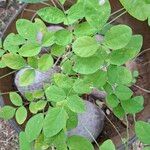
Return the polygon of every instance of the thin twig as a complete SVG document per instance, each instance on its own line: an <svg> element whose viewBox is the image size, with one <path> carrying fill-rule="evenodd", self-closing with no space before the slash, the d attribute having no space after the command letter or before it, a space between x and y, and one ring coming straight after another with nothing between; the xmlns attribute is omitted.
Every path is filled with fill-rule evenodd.
<svg viewBox="0 0 150 150"><path fill-rule="evenodd" d="M128 146L129 134L129 124L128 120L127 115L125 115L126 125L127 123L126 132L127 136L126 145L126 150L128 150Z"/></svg>
<svg viewBox="0 0 150 150"><path fill-rule="evenodd" d="M37 10L27 9L25 7L24 11L33 12L35 13L36 11Z"/></svg>
<svg viewBox="0 0 150 150"><path fill-rule="evenodd" d="M86 126L83 126L83 124L81 124L83 127L89 134L99 149L99 144L98 143L92 134Z"/></svg>
<svg viewBox="0 0 150 150"><path fill-rule="evenodd" d="M104 27L105 27L110 24L114 22L116 20L122 16L126 13L128 12L126 11L125 11L119 15L107 23Z"/></svg>
<svg viewBox="0 0 150 150"><path fill-rule="evenodd" d="M125 9L123 8L120 9L112 13L110 16L112 16L118 13L123 10Z"/></svg>
<svg viewBox="0 0 150 150"><path fill-rule="evenodd" d="M150 93L150 90L145 89L137 85L132 85L134 86L147 93Z"/></svg>
<svg viewBox="0 0 150 150"><path fill-rule="evenodd" d="M16 72L16 70L15 70L11 72L9 72L9 73L2 76L0 78L1 79L8 76L9 75L10 75Z"/></svg>

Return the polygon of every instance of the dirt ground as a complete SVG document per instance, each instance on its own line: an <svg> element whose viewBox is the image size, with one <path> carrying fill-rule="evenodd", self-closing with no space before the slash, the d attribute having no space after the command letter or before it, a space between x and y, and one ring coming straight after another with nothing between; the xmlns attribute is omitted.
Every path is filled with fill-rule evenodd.
<svg viewBox="0 0 150 150"><path fill-rule="evenodd" d="M1 120L0 121L0 150L16 150L20 149L18 147L18 136L14 129L11 126L8 122ZM2 35L2 33L10 20L15 13L16 13L19 8L20 4L19 4L14 0L9 0L7 4L6 1L7 0L0 0L0 38Z"/></svg>

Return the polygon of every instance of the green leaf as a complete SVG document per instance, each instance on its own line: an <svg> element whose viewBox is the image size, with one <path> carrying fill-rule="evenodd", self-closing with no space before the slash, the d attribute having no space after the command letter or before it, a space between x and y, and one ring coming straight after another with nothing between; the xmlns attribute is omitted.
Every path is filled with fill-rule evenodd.
<svg viewBox="0 0 150 150"><path fill-rule="evenodd" d="M35 71L34 69L27 69L22 73L24 74L21 74L20 78L19 76L19 82L20 86L27 86L33 83L35 79L35 74L36 76Z"/></svg>
<svg viewBox="0 0 150 150"><path fill-rule="evenodd" d="M59 9L55 7L51 6L50 7L46 7L41 9L37 11L37 14L46 22L55 24L62 23L64 21L65 17L64 13Z"/></svg>
<svg viewBox="0 0 150 150"><path fill-rule="evenodd" d="M35 56L39 54L41 50L41 46L37 43L27 43L21 47L18 52L19 52L20 55L24 57L30 57Z"/></svg>
<svg viewBox="0 0 150 150"><path fill-rule="evenodd" d="M64 63L63 61L61 65L62 71L63 73L67 74L71 75L69 74L74 74L73 67L73 61L72 61L68 59L64 61Z"/></svg>
<svg viewBox="0 0 150 150"><path fill-rule="evenodd" d="M112 94L114 92L113 89L112 85L111 84L107 82L103 87L104 89L107 93L108 94Z"/></svg>
<svg viewBox="0 0 150 150"><path fill-rule="evenodd" d="M56 44L60 45L65 46L71 43L72 42L72 38L73 38L72 34L69 30L63 29L61 30L56 31L55 36L55 40Z"/></svg>
<svg viewBox="0 0 150 150"><path fill-rule="evenodd" d="M44 128L43 126L44 135L47 137L51 137L55 135L60 132L64 127L65 129L67 119L67 115L66 111L62 108L52 108L50 109L49 109L47 114L44 120Z"/></svg>
<svg viewBox="0 0 150 150"><path fill-rule="evenodd" d="M43 127L44 115L41 113L40 113L36 115L29 119L29 120L26 125L25 130L26 135L29 142L31 142L36 139L37 139L37 138L39 135Z"/></svg>
<svg viewBox="0 0 150 150"><path fill-rule="evenodd" d="M132 90L126 86L120 85L116 87L115 91L115 95L122 101L130 99L133 94Z"/></svg>
<svg viewBox="0 0 150 150"><path fill-rule="evenodd" d="M35 69L39 68L38 67L38 58L36 57L28 57L27 59L28 65L34 68Z"/></svg>
<svg viewBox="0 0 150 150"><path fill-rule="evenodd" d="M0 57L2 57L4 55L5 51L5 50L0 49Z"/></svg>
<svg viewBox="0 0 150 150"><path fill-rule="evenodd" d="M17 19L16 25L17 33L18 31L19 35L26 39L28 39L34 41L36 40L37 35L37 31L34 25L31 21L24 19L19 19L18 21Z"/></svg>
<svg viewBox="0 0 150 150"><path fill-rule="evenodd" d="M61 46L56 44L52 46L51 49L51 54L58 57L62 56L65 52L66 49L65 46Z"/></svg>
<svg viewBox="0 0 150 150"><path fill-rule="evenodd" d="M54 85L52 85L46 89L45 94L46 92L46 96L48 100L48 101L59 102L65 100L66 96L66 95L63 89Z"/></svg>
<svg viewBox="0 0 150 150"><path fill-rule="evenodd" d="M38 89L40 90L36 90L32 91L33 98L38 99L39 99L44 97L44 93L43 89Z"/></svg>
<svg viewBox="0 0 150 150"><path fill-rule="evenodd" d="M1 108L0 109L0 118L6 120L8 120L14 117L16 109L10 106L6 106L8 105L5 106Z"/></svg>
<svg viewBox="0 0 150 150"><path fill-rule="evenodd" d="M50 139L49 142L50 140L50 145L55 147L57 150L68 150L66 142L67 138L66 134L63 130L61 131L56 135L48 139Z"/></svg>
<svg viewBox="0 0 150 150"><path fill-rule="evenodd" d="M99 149L100 150L116 150L115 146L111 140L107 140L103 142Z"/></svg>
<svg viewBox="0 0 150 150"><path fill-rule="evenodd" d="M38 61L38 69L43 72L47 71L52 67L54 62L53 57L49 54L43 54Z"/></svg>
<svg viewBox="0 0 150 150"><path fill-rule="evenodd" d="M93 35L97 32L96 29L91 26L90 25L88 22L84 22L79 24L75 27L74 32L74 33L77 37L84 36L88 36Z"/></svg>
<svg viewBox="0 0 150 150"><path fill-rule="evenodd" d="M23 124L27 117L27 111L25 107L23 106L22 106L18 108L16 112L16 115L15 115L17 123L19 124Z"/></svg>
<svg viewBox="0 0 150 150"><path fill-rule="evenodd" d="M34 150L44 150L49 148L49 143L46 141L47 139L46 140L43 133L41 133L35 141L34 144Z"/></svg>
<svg viewBox="0 0 150 150"><path fill-rule="evenodd" d="M38 111L37 107L37 103L35 102L31 102L29 106L29 109L31 113L36 114Z"/></svg>
<svg viewBox="0 0 150 150"><path fill-rule="evenodd" d="M66 15L67 13L67 18L64 23L68 25L69 23L69 25L75 23L78 19L82 19L85 15L84 7L85 9L84 4L84 2L77 2L77 3L71 6L69 10L67 10Z"/></svg>
<svg viewBox="0 0 150 150"><path fill-rule="evenodd" d="M2 60L9 68L14 69L18 69L18 70L26 66L26 62L25 61L23 58L24 57L19 56L21 55L10 53L6 53L8 54L3 55Z"/></svg>
<svg viewBox="0 0 150 150"><path fill-rule="evenodd" d="M47 103L47 102L43 100L39 100L36 104L36 108L39 112L39 110L43 110L45 107Z"/></svg>
<svg viewBox="0 0 150 150"><path fill-rule="evenodd" d="M113 113L120 119L122 119L124 117L125 113L124 109L119 105L117 107L113 108Z"/></svg>
<svg viewBox="0 0 150 150"><path fill-rule="evenodd" d="M23 103L22 100L21 96L15 92L10 92L9 95L11 102L16 106L22 106Z"/></svg>
<svg viewBox="0 0 150 150"><path fill-rule="evenodd" d="M95 41L97 40L91 37L85 36L78 38L77 39L73 44L73 52L77 55L81 57L89 57L95 54L99 47L98 43Z"/></svg>
<svg viewBox="0 0 150 150"><path fill-rule="evenodd" d="M119 101L117 97L113 94L109 95L107 95L106 100L107 105L112 108L117 107L119 103Z"/></svg>
<svg viewBox="0 0 150 150"><path fill-rule="evenodd" d="M145 144L150 144L150 124L142 121L137 121L139 122L136 122L135 126L135 130L136 134L140 141L144 143Z"/></svg>
<svg viewBox="0 0 150 150"><path fill-rule="evenodd" d="M115 50L120 49L124 47L128 44L131 39L132 35L132 31L131 28L125 25L118 25L114 26L106 33L104 41L104 44L110 48L111 49Z"/></svg>
<svg viewBox="0 0 150 150"><path fill-rule="evenodd" d="M26 42L24 38L17 34L11 33L5 38L3 45L5 50L8 50L9 52L16 53L19 49L19 45L21 45L25 43Z"/></svg>
<svg viewBox="0 0 150 150"><path fill-rule="evenodd" d="M98 31L101 30L106 23L110 16L111 10L111 9L110 5L109 0L105 0L105 3L104 4L100 4L99 1L100 0L95 0L91 1L86 1L86 10L85 8L86 17L85 17L89 24L97 29Z"/></svg>
<svg viewBox="0 0 150 150"><path fill-rule="evenodd" d="M70 130L74 128L78 125L78 117L77 113L75 113L69 109L66 109L66 110L68 114L68 118L66 127L68 131L69 130Z"/></svg>
<svg viewBox="0 0 150 150"><path fill-rule="evenodd" d="M20 132L19 135L19 149L22 150L31 150L31 146L29 141L28 143L28 140L27 140L25 132Z"/></svg>
<svg viewBox="0 0 150 150"><path fill-rule="evenodd" d="M73 80L69 77L65 75L60 73L56 73L56 75L55 73L53 79L57 86L64 89L69 89L70 90L72 88L73 84Z"/></svg>
<svg viewBox="0 0 150 150"><path fill-rule="evenodd" d="M67 105L70 109L71 110L74 112L78 113L82 113L86 110L84 101L78 96L76 95L72 95L68 97L67 98Z"/></svg>
<svg viewBox="0 0 150 150"><path fill-rule="evenodd" d="M6 67L5 63L1 60L0 61L0 68L5 68Z"/></svg>
<svg viewBox="0 0 150 150"><path fill-rule="evenodd" d="M42 43L43 48L44 47L48 47L54 44L55 40L54 32L45 32L47 33L43 34Z"/></svg>
<svg viewBox="0 0 150 150"><path fill-rule="evenodd" d="M104 86L107 80L107 72L106 72L102 70L99 70L93 74L85 76L84 79L84 81L89 83L93 84L94 87L100 88Z"/></svg>
<svg viewBox="0 0 150 150"><path fill-rule="evenodd" d="M67 141L67 144L70 150L94 150L94 148L92 144L91 144L89 140L83 137L74 135L74 136L69 137Z"/></svg>
<svg viewBox="0 0 150 150"><path fill-rule="evenodd" d="M111 65L108 67L107 76L108 74L108 79L111 83L116 84L114 83L120 84L127 85L132 82L132 75L131 71L127 70L129 69L123 66L119 66Z"/></svg>
<svg viewBox="0 0 150 150"><path fill-rule="evenodd" d="M149 10L150 6L145 2L147 1L141 0L136 0L132 1L120 0L121 3L131 16L132 16L137 19L141 21L145 21L148 17L149 13Z"/></svg>
<svg viewBox="0 0 150 150"><path fill-rule="evenodd" d="M126 101L122 101L121 104L126 113L133 114L135 114L143 110L144 106L143 108L143 104L144 100L142 96L139 96L135 97Z"/></svg>
<svg viewBox="0 0 150 150"><path fill-rule="evenodd" d="M96 72L102 65L104 61L102 60L104 59L100 59L100 55L95 55L87 58L77 57L76 55L75 60L75 62L73 68L74 71L81 74L92 74Z"/></svg>
<svg viewBox="0 0 150 150"><path fill-rule="evenodd" d="M77 79L74 84L73 86L73 90L77 93L79 94L83 94L90 93L92 91L92 87L90 83L88 83L81 79Z"/></svg>
<svg viewBox="0 0 150 150"><path fill-rule="evenodd" d="M111 64L117 65L121 65L125 64L128 60L134 59L132 58L136 57L140 50L142 46L143 40L142 36L140 35L137 35L133 36L128 44L128 46L127 44L124 48L116 50L111 52L109 58L110 56L110 60Z"/></svg>
<svg viewBox="0 0 150 150"><path fill-rule="evenodd" d="M66 0L59 0L59 2L63 5L64 4Z"/></svg>

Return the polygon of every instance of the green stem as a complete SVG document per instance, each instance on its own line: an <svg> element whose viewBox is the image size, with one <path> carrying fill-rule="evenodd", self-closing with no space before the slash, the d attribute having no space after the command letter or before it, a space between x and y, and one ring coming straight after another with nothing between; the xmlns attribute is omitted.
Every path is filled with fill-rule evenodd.
<svg viewBox="0 0 150 150"><path fill-rule="evenodd" d="M1 79L8 76L9 75L10 75L16 72L16 69L15 71L9 72L9 73L2 76L0 78Z"/></svg>

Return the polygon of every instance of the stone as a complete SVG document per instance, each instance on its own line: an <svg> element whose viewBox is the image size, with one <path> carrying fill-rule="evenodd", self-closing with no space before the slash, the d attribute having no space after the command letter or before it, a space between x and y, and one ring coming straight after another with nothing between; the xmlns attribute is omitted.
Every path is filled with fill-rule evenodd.
<svg viewBox="0 0 150 150"><path fill-rule="evenodd" d="M98 135L99 136L103 129L104 121L104 117L105 119L103 111L99 107L92 103L88 101L85 101L86 107L86 112L79 114L78 115L78 123L77 127L67 132L68 136L77 135L82 136L88 139L92 142L93 142L93 140L92 136L95 138L93 139L97 139Z"/></svg>
<svg viewBox="0 0 150 150"><path fill-rule="evenodd" d="M58 73L60 70L60 68L56 66L56 68L55 66L52 70L52 68L46 72L41 72L37 70L35 70L36 74L35 76L35 80L31 85L25 86L20 86L19 83L19 78L23 73L23 72L29 68L31 67L27 67L20 70L16 73L14 81L17 88L19 92L20 92L23 96L25 92L30 92L44 88L43 87L44 83L50 83L50 79L51 79L54 73Z"/></svg>

